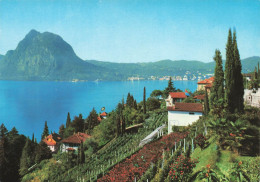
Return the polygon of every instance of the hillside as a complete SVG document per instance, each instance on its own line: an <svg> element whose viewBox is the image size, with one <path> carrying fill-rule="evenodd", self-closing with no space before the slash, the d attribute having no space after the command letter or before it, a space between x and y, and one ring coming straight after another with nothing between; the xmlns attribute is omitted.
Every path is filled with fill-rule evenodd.
<svg viewBox="0 0 260 182"><path fill-rule="evenodd" d="M176 60L178 61L167 60L163 60L155 62L143 63L121 63L105 62L93 60L87 60L87 62L104 68L108 68L112 69L117 73L126 75L127 77L134 76L148 77L151 76L163 76L168 75L175 76L179 75L181 76L185 75L188 70L192 76L192 74L198 75L196 74L199 72L203 74L214 73L215 62L203 63L205 62L198 61ZM242 66L242 72L247 73L253 71L258 62L260 62L260 57L254 56L241 60ZM224 63L225 65L225 60Z"/></svg>
<svg viewBox="0 0 260 182"><path fill-rule="evenodd" d="M13 80L51 80L58 81L67 80L69 81L77 79L80 80L94 80L102 78L111 79L117 79L117 75L114 74L99 67L81 60L75 53L70 45L66 42L59 36L48 32L40 33L32 29L19 44L15 50L8 51L6 55L0 60L0 79Z"/></svg>

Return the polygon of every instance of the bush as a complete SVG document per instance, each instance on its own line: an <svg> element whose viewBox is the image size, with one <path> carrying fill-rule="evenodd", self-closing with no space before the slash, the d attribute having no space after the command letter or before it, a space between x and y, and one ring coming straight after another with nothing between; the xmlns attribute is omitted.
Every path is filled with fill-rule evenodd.
<svg viewBox="0 0 260 182"><path fill-rule="evenodd" d="M158 99L154 98L148 98L146 102L147 109L150 111L152 111L156 109L159 109L161 104L160 103Z"/></svg>
<svg viewBox="0 0 260 182"><path fill-rule="evenodd" d="M200 145L198 146L202 149L204 149L204 148L206 144L206 137L201 134L199 134L195 139L195 144Z"/></svg>

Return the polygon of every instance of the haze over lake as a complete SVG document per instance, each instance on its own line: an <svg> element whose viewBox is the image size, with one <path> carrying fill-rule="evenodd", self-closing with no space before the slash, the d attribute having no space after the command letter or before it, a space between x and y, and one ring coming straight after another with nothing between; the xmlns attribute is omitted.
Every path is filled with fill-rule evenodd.
<svg viewBox="0 0 260 182"><path fill-rule="evenodd" d="M139 103L143 98L143 88L146 87L146 92L147 98L154 89L164 89L167 85L168 81L137 81L99 82L46 82L14 81L0 81L0 123L3 123L9 130L14 126L18 129L19 133L31 137L33 132L39 142L42 133L45 121L48 121L49 131L53 131L58 132L60 125L66 122L67 113L70 112L71 118L72 120L75 115L83 114L83 118L86 118L93 107L97 110L98 114L103 106L106 108L105 112L109 112L116 108L117 103L121 101L124 96L125 100L129 91ZM187 88L194 92L197 86L197 81L174 81L174 87L184 90Z"/></svg>

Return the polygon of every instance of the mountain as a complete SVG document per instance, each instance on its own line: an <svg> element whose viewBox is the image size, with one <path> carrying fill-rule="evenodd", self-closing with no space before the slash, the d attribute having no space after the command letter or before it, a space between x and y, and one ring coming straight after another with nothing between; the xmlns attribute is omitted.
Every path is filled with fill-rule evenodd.
<svg viewBox="0 0 260 182"><path fill-rule="evenodd" d="M77 79L80 80L94 80L102 78L106 78L107 80L111 80L117 78L113 72L105 70L95 65L86 62L79 58L75 53L70 45L66 42L59 36L48 32L40 33L35 30L31 30L19 44L15 50L8 51L6 55L0 61L0 79L13 80L55 80L60 81L67 80L69 81Z"/></svg>
<svg viewBox="0 0 260 182"><path fill-rule="evenodd" d="M151 76L155 76L160 77L168 75L173 76L183 76L188 73L190 77L205 74L214 73L215 62L206 63L198 61L192 61L180 60L176 61L168 60L163 60L155 62L141 63L116 63L92 60L88 60L84 61L76 55L72 47L59 36L49 32L40 33L35 30L31 30L22 41L20 41L16 49L8 51L5 56L0 55L0 80L39 80L62 81L82 80L86 81L101 80L125 80L129 77L136 76L147 78ZM258 62L260 62L260 57L255 56L242 60L242 71L245 73L253 71Z"/></svg>
<svg viewBox="0 0 260 182"><path fill-rule="evenodd" d="M181 76L185 75L188 70L192 76L192 74L197 75L199 71L199 73L203 74L214 73L215 62L204 63L205 62L195 61L180 60L176 61L168 60L163 60L155 62L143 63L119 63L105 62L93 60L87 60L87 62L104 68L104 69L109 68L113 70L118 74L123 74L128 77L132 76L136 76L147 77L152 75L155 76L163 76L167 75L176 76ZM242 66L242 72L247 73L253 71L258 62L260 62L260 57L255 56L241 60ZM223 62L225 65L225 59Z"/></svg>

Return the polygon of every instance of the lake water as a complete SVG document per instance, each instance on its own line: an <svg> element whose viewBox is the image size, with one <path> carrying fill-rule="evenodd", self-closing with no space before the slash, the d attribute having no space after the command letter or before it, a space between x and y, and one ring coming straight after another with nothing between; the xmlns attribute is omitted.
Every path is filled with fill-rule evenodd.
<svg viewBox="0 0 260 182"><path fill-rule="evenodd" d="M70 112L71 118L82 113L83 117L86 118L93 107L100 113L102 107L106 107L106 112L109 112L116 108L117 103L121 101L124 96L125 100L129 91L139 103L143 98L143 88L146 87L146 96L148 97L153 90L158 89L163 90L167 85L168 81L137 81L99 82L41 82L19 81L0 81L0 124L4 123L8 130L15 126L21 135L22 134L31 137L33 132L39 142L44 126L44 121L48 122L49 131L53 131L58 132L60 125L66 122L67 113ZM182 90L189 89L193 92L197 87L197 81L174 81L174 86Z"/></svg>

